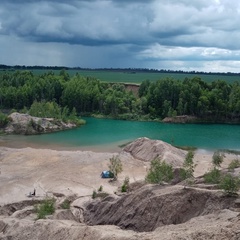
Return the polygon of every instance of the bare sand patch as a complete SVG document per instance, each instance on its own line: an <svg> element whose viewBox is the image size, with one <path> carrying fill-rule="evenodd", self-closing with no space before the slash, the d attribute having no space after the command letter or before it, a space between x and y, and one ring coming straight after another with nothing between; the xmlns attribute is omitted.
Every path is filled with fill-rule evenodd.
<svg viewBox="0 0 240 240"><path fill-rule="evenodd" d="M180 185L166 187L157 185L148 191L147 187L139 189L139 195L125 196L121 197L115 196L108 196L109 206L113 204L111 198L124 202L123 206L130 206L126 220L118 226L135 230L131 222L127 225L130 216L135 216L137 212L141 213L134 226L139 224L148 216L150 220L145 222L145 229L140 225L137 233L131 230L122 230L115 226L106 225L102 226L88 226L81 221L80 222L69 219L63 219L60 215L68 212L58 212L58 219L35 220L34 216L30 215L23 219L18 218L32 210L27 208L21 209L15 212L10 216L0 215L0 237L22 240L29 239L50 239L81 239L86 238L90 240L101 239L149 239L239 239L239 213L230 209L225 209L225 205L219 208L215 202L222 203L221 192L217 190L195 189L184 190ZM59 150L27 148L16 148L0 147L0 206L9 204L10 208L15 207L15 203L33 205L47 195L62 194L68 196L75 195L77 199L73 202L71 211L74 216L78 216L79 207L91 200L92 192L102 186L107 193L113 194L122 184L127 175L131 183L145 179L150 162L134 159L131 154L123 151L109 152L79 151ZM102 179L100 175L102 171L108 169L109 160L112 156L118 154L123 164L123 171L120 175L117 182L112 183L107 179ZM211 164L213 152L198 149L194 156L194 160L197 165L195 173L196 177L202 175L211 168ZM226 168L230 162L239 156L232 154L227 154L221 167ZM155 212L157 225L153 228L147 225ZM28 198L27 194L35 188L37 192L36 198ZM202 205L207 206L207 211L204 216L200 214L203 209ZM121 212L118 206L116 210L112 209L112 217L119 210L119 217ZM150 201L138 207L139 202ZM103 210L100 205L95 204L98 209ZM220 200L214 201L219 193ZM214 200L209 202L211 193ZM106 224L117 224L113 222L106 222ZM161 204L165 202L168 209ZM162 226L165 221L169 225ZM204 196L203 191L207 197L201 200ZM154 232L141 232L152 230ZM146 210L142 211L144 205ZM172 221L168 222L171 216ZM157 197L161 201L156 201ZM203 204L199 206L199 201Z"/></svg>
<svg viewBox="0 0 240 240"><path fill-rule="evenodd" d="M92 194L93 190L97 190L102 184L104 191L110 193L114 193L123 182L125 177L129 177L131 182L144 180L150 163L134 159L131 155L125 152L103 152L81 151L60 151L48 149L20 148L22 149L0 147L0 166L1 170L0 179L0 205L27 199L27 194L35 188L37 192L37 197L44 197L49 193L56 192L61 193L66 195L75 194L79 196L88 196ZM100 175L102 171L108 169L109 160L112 156L119 154L123 164L123 171L119 176L118 182L114 183L110 183L108 179L102 179ZM195 171L195 176L201 176L211 168L211 161L213 152L197 151L194 157L194 161L198 164ZM232 154L227 154L222 167L227 167L230 161L237 157Z"/></svg>
<svg viewBox="0 0 240 240"><path fill-rule="evenodd" d="M121 184L125 177L128 176L131 181L139 180L144 178L146 171L146 167L144 163L135 160L125 154L121 154L121 158L123 163L123 173L119 175L119 181L113 184L107 179L102 179L100 175L102 171L108 169L109 159L118 153L98 153L90 151L61 151L46 149L23 148L19 149L0 147L0 164L1 168L0 183L0 204L4 204L24 200L28 197L26 195L35 188L37 192L37 197L44 197L49 193L56 192L61 193L66 195L75 194L79 196L84 196L91 195L93 191L98 189L102 185L104 190L110 193L114 193Z"/></svg>

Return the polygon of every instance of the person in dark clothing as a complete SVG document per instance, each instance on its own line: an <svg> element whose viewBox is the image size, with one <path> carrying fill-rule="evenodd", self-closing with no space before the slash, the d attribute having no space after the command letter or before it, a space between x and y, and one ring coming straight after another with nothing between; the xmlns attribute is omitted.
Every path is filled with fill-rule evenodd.
<svg viewBox="0 0 240 240"><path fill-rule="evenodd" d="M34 187L34 190L32 194L32 196L35 196L36 195L36 191Z"/></svg>

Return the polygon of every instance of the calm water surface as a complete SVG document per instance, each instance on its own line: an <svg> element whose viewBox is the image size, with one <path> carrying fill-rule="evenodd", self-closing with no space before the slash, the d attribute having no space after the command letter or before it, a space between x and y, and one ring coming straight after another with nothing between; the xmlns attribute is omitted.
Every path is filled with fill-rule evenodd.
<svg viewBox="0 0 240 240"><path fill-rule="evenodd" d="M145 137L162 140L180 146L193 146L202 149L214 150L217 149L225 149L240 150L240 125L216 124L172 124L153 122L145 122L127 121L106 119L84 118L87 120L87 124L79 128L55 133L30 136L0 136L0 145L16 147L24 147L28 146L33 147L40 147L61 149L102 150L106 150L117 149L119 145L126 143L140 137Z"/></svg>

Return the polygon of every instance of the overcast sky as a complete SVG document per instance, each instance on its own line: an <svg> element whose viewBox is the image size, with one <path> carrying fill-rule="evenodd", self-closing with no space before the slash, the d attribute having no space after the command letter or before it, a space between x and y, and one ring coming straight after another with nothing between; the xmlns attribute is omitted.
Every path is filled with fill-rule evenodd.
<svg viewBox="0 0 240 240"><path fill-rule="evenodd" d="M0 64L15 65L31 65L58 66L100 68L101 67L170 69L175 70L222 72L240 72L240 1L236 0L0 0Z"/></svg>

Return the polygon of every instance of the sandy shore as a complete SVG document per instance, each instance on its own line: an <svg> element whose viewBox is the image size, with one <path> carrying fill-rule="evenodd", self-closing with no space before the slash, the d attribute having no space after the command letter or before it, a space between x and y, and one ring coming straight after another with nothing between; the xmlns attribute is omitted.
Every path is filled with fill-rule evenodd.
<svg viewBox="0 0 240 240"><path fill-rule="evenodd" d="M53 192L62 193L66 195L76 194L79 196L84 196L91 195L93 191L98 189L102 184L103 190L113 194L124 180L125 176L129 176L131 181L134 181L144 179L146 172L146 164L137 160L133 160L130 156L121 153L121 159L123 163L123 173L120 174L119 181L113 184L109 183L108 179L102 179L100 176L101 172L108 169L109 159L119 153L112 153L104 152L104 153L88 151L61 151L46 149L23 148L19 149L12 148L0 147L0 166L1 170L0 181L0 204L4 204L27 199L27 194L35 188L37 192L37 197L43 197Z"/></svg>
<svg viewBox="0 0 240 240"><path fill-rule="evenodd" d="M10 148L0 146L0 167L1 171L0 178L0 205L18 201L28 199L27 194L35 188L37 192L37 197L44 197L55 192L67 195L75 194L79 196L89 196L102 185L104 191L111 193L115 192L119 186L121 186L126 176L130 177L130 182L132 182L145 179L146 174L149 164L132 158L129 154L120 151L116 152L104 152L82 151L78 150L70 151L63 151L47 149L23 148ZM118 182L110 183L108 179L102 179L100 176L101 172L108 169L109 159L115 154L119 154L123 164L123 171L119 176ZM197 164L195 171L195 176L200 176L210 169L212 157L213 153L202 150L198 150L195 155L194 160ZM230 161L237 155L227 154L222 167L227 167Z"/></svg>

